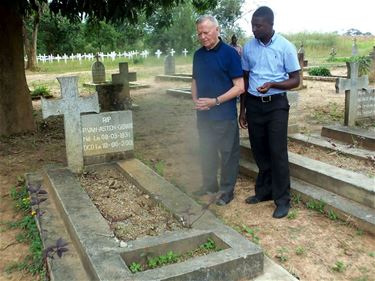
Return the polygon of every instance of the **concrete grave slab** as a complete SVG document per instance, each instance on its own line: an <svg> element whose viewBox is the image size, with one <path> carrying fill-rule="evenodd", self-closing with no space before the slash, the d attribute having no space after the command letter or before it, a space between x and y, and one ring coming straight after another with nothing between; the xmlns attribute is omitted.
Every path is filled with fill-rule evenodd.
<svg viewBox="0 0 375 281"><path fill-rule="evenodd" d="M323 126L321 133L322 136L341 141L342 142L355 145L359 147L362 147L369 150L375 151L375 132L374 132L360 128L356 128L339 125L330 125L326 126Z"/></svg>
<svg viewBox="0 0 375 281"><path fill-rule="evenodd" d="M262 274L264 256L260 248L229 227L222 224L209 210L194 224L193 228L169 233L156 237L145 237L139 240L129 241L127 248L120 248L113 235L107 223L93 204L85 191L81 188L78 180L73 173L66 169L53 167L45 167L46 178L51 184L51 188L73 242L77 248L87 275L96 280L130 280L134 281L167 280L238 280L246 278L253 278ZM200 216L202 207L184 193L167 182L153 171L136 159L118 162L119 168L130 179L135 182L158 202L171 211L178 217L186 216L186 209L190 210L194 217ZM127 266L130 261L128 257L144 249L161 249L172 246L179 248L183 248L209 236L225 249L205 256L197 257L178 264L174 264L134 274L130 272ZM273 269L266 274L273 276L282 276L281 280L295 280L292 276L268 259L267 264Z"/></svg>

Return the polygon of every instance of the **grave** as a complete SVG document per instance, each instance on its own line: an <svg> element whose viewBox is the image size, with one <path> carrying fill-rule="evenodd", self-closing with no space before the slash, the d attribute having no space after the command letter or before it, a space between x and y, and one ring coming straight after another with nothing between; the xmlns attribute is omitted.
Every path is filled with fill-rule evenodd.
<svg viewBox="0 0 375 281"><path fill-rule="evenodd" d="M298 90L307 88L303 84L304 74L303 76L304 67L307 66L307 60L305 66L305 61L304 57L305 53L304 48L302 43L298 52L298 56L299 64L301 69L299 73L300 79L300 84L294 89L292 90Z"/></svg>
<svg viewBox="0 0 375 281"><path fill-rule="evenodd" d="M104 154L121 153L133 149L133 141L131 111L122 116L123 112L109 112L80 116L81 112L98 111L98 98L78 99L77 77L60 78L63 99L58 103L54 101L43 101L43 117L64 113L66 118L65 127L67 137L81 140L74 150L67 150L69 160L74 153L76 162L68 162L68 168L57 166L47 166L37 174L26 175L28 185L35 186L39 184L48 189L51 199L41 203L42 210L46 202L55 203L63 222L59 225L70 234L52 229L46 229L49 241L54 241L60 237L69 242L69 250L66 255L75 255L74 264L67 262L49 262L49 271L53 280L79 280L75 277L80 276L80 280L130 280L134 281L165 280L224 280L238 280L260 276L258 280L262 280L262 273L273 280L296 280L292 276L279 266L266 258L266 268L264 268L264 256L260 247L254 244L234 230L225 225L211 213L174 186L166 181L141 162L133 158L122 160L114 164L130 181L182 221L197 221L194 225L181 231L170 232L156 237L147 237L122 243L115 239L112 231L87 194L81 187L75 172L82 172L84 156L100 156ZM135 256L153 251L157 253L165 249L176 249L177 252L184 249L190 249L191 245L208 237L215 240L223 249L205 256L194 257L183 262L132 274L129 266ZM103 156L104 161L110 160ZM48 220L49 214L43 219Z"/></svg>
<svg viewBox="0 0 375 281"><path fill-rule="evenodd" d="M187 82L191 83L192 79L192 75L190 74L186 74L176 73L175 68L175 61L174 57L171 53L170 55L167 55L164 61L164 74L162 75L157 75L155 78L156 81L180 81Z"/></svg>
<svg viewBox="0 0 375 281"><path fill-rule="evenodd" d="M375 150L375 132L355 127L356 122L365 119L375 119L375 90L369 87L368 76L364 76L358 77L358 63L347 63L347 64L350 75L348 79L340 78L336 80L336 91L345 91L345 116L343 125L337 125L323 126L321 134L322 136L338 140L343 142L348 143L371 150Z"/></svg>

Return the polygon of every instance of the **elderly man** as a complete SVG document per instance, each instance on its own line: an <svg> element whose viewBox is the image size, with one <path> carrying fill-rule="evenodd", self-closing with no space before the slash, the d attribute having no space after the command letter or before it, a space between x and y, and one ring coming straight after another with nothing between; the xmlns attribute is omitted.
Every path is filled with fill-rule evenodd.
<svg viewBox="0 0 375 281"><path fill-rule="evenodd" d="M232 200L239 167L239 130L237 120L236 98L244 92L244 83L240 57L236 50L221 40L217 21L213 16L206 15L200 17L196 22L197 35L202 47L195 52L193 61L192 97L197 113L197 124L200 142L203 187L197 194L215 193L220 191L222 195L216 203L218 205L226 205ZM218 182L218 174L220 164L220 177Z"/></svg>

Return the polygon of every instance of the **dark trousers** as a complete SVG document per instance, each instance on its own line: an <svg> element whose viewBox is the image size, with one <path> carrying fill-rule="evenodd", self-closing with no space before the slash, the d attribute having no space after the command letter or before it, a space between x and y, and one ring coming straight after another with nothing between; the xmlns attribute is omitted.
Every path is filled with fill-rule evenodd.
<svg viewBox="0 0 375 281"><path fill-rule="evenodd" d="M253 97L248 95L246 98L246 116L248 124L249 137L253 155L256 163L259 169L259 172L256 180L255 189L256 196L260 199L273 199L277 205L285 204L289 204L290 198L290 182L287 140L289 106L286 94L276 96L272 96L271 101L263 102L259 97Z"/></svg>
<svg viewBox="0 0 375 281"><path fill-rule="evenodd" d="M239 144L239 130L237 120L210 121L206 121L198 120L197 124L200 143L200 152L202 169L203 187L206 191L212 192L223 191L227 197L232 197L237 178L239 169L239 154L240 149ZM218 182L218 176L219 164L220 166L220 182Z"/></svg>

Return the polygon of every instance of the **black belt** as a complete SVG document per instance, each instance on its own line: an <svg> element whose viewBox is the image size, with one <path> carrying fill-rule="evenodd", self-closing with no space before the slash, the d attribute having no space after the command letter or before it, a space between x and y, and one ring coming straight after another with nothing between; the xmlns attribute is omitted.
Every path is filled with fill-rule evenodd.
<svg viewBox="0 0 375 281"><path fill-rule="evenodd" d="M273 95L266 96L260 95L262 96L256 96L251 94L247 95L252 98L256 99L264 103L266 103L271 102L271 101L281 97L286 97L286 92L282 92L284 93L273 94Z"/></svg>

